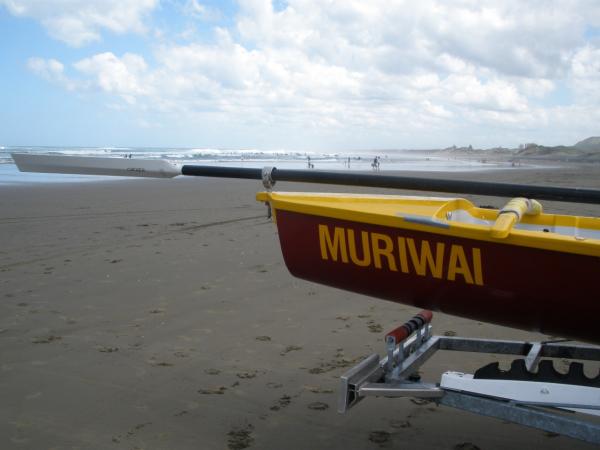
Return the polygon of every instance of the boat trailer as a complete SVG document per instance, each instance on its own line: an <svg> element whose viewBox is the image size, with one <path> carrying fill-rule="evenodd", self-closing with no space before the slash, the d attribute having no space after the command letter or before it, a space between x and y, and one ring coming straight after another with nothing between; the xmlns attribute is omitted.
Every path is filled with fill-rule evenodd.
<svg viewBox="0 0 600 450"><path fill-rule="evenodd" d="M567 374L558 372L549 358L559 358L571 360L600 361L600 346L569 345L562 341L529 342L523 341L494 340L432 335L431 311L422 311L407 322L386 335L385 346L386 356L382 358L375 352L341 376L337 411L344 413L366 397L411 397L508 421L600 445L600 421L593 418L600 415L600 373L594 378L589 378L584 374L582 362L571 362ZM500 354L522 356L513 361L509 370L500 370L498 362L491 363L470 374L451 371L445 372L438 383L422 382L418 369L439 350Z"/></svg>

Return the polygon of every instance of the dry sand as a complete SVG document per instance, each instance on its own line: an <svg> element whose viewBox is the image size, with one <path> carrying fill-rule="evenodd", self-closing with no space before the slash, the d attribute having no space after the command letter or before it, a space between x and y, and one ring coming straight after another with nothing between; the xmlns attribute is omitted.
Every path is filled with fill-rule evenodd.
<svg viewBox="0 0 600 450"><path fill-rule="evenodd" d="M254 201L254 193L261 188L259 182L204 179L124 181L0 188L0 449L230 449L453 448L593 448L578 441L444 407L401 399L367 399L344 416L336 412L338 378L347 368L372 352L383 353L382 335L418 310L294 279L284 267L274 225L267 220L264 206ZM600 187L598 167L576 167L559 170L540 169L461 174L439 174L435 176L572 186ZM537 339L541 336L438 314L434 318L434 332L493 338ZM426 380L446 369L470 371L493 360L490 355L445 355L436 356L424 370ZM544 202L547 210L600 216L600 207ZM280 184L279 190L319 189L314 186ZM502 199L476 198L475 202L501 206ZM359 191L328 186L327 191Z"/></svg>

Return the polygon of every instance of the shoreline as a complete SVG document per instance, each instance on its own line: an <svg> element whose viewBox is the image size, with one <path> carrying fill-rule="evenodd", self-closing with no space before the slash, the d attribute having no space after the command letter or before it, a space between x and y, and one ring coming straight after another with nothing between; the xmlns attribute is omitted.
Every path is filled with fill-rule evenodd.
<svg viewBox="0 0 600 450"><path fill-rule="evenodd" d="M375 173L372 168L373 157L379 160L381 172L390 173L406 171L410 173L432 172L437 173L469 173L511 170L531 170L568 167L587 166L584 162L551 160L543 159L538 160L516 161L512 158L495 155L488 157L467 155L450 155L433 152L387 151L342 156L338 153L316 154L311 158L307 152L303 158L302 153L294 152L272 153L276 158L262 157L271 153L257 151L250 154L255 156L245 160L241 150L237 156L212 159L197 158L195 153L185 153L147 151L135 151L135 158L152 160L161 159L180 165L190 164L199 165L250 168L277 167L281 169L307 170L307 164L317 170L366 173ZM111 178L106 176L86 176L71 174L22 173L18 171L9 150L0 161L0 186L21 184L76 183L104 181ZM90 156L120 159L128 157L120 149L118 154L107 153L105 149L81 149L81 152L66 151L62 154L59 148L52 152L41 152L59 156Z"/></svg>
<svg viewBox="0 0 600 450"><path fill-rule="evenodd" d="M384 168L379 171L368 170L341 169L336 167L330 168L314 168L317 170L350 173L415 176L438 176L442 174L447 174L454 178L459 175L466 176L482 173L513 171L552 170L561 170L569 167L580 168L578 164L567 164L557 165L551 164L521 165L513 167L504 165L508 161L502 161L502 165L473 167L462 169L447 167L440 167L432 170L420 169L406 169L396 168L390 169ZM72 184L138 180L140 177L123 177L96 175L61 174L51 173L20 172L14 163L0 164L0 186L17 186L63 184ZM248 165L231 163L231 165L219 164L210 165L222 165L226 167L249 167ZM301 161L294 164L293 169L306 169ZM258 169L264 165L256 165ZM179 179L185 177L180 175Z"/></svg>

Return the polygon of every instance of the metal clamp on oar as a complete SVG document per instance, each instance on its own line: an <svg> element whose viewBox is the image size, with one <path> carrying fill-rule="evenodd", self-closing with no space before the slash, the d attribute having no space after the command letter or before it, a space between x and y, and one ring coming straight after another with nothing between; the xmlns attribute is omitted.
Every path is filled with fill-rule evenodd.
<svg viewBox="0 0 600 450"><path fill-rule="evenodd" d="M273 172L276 168L274 167L267 166L263 167L261 172L263 185L267 191L267 192L271 192L273 187L276 182L273 178ZM267 217L269 220L272 216L272 211L270 203L268 201L264 203L267 207Z"/></svg>
<svg viewBox="0 0 600 450"><path fill-rule="evenodd" d="M268 166L264 166L266 167L263 167L261 172L263 185L267 191L271 191L276 182L273 178L273 171L277 169L274 167Z"/></svg>
<svg viewBox="0 0 600 450"><path fill-rule="evenodd" d="M492 237L501 239L506 237L510 232L516 223L520 222L524 214L531 215L536 215L541 214L543 209L541 204L536 200L524 198L514 198L507 203L500 211L496 220L490 231Z"/></svg>

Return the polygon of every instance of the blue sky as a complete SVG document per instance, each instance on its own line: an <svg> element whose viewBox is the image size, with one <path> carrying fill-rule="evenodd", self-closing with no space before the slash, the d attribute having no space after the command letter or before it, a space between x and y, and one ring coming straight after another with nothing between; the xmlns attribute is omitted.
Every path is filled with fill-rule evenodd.
<svg viewBox="0 0 600 450"><path fill-rule="evenodd" d="M590 1L574 1L567 7L560 1L391 1L244 0L227 2L194 0L0 0L0 145L143 146L335 150L385 148L432 148L471 144L479 147L516 146L525 142L568 144L599 134L600 59L600 6Z"/></svg>

